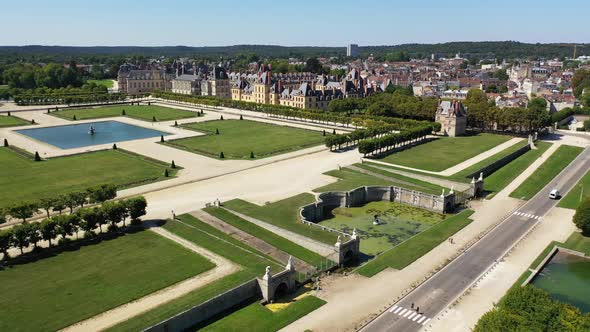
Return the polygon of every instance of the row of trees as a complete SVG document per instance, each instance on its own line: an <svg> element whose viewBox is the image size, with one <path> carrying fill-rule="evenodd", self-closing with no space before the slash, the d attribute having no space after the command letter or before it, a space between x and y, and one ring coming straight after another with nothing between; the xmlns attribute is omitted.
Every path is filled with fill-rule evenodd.
<svg viewBox="0 0 590 332"><path fill-rule="evenodd" d="M140 222L140 217L146 214L147 202L144 197L137 197L125 200L106 202L99 207L78 209L75 213L49 217L38 223L25 223L17 225L10 229L4 231L0 230L0 252L4 254L4 259L9 258L8 250L12 248L19 248L21 253L32 244L36 250L40 241L44 240L49 242L50 248L57 239L64 240L75 234L77 238L80 231L84 231L84 236L94 236L96 231L103 233L102 226L108 224L108 230L112 232L118 229L118 224L123 223L124 228L128 217L133 225Z"/></svg>
<svg viewBox="0 0 590 332"><path fill-rule="evenodd" d="M9 217L21 220L25 222L41 210L46 212L48 219L52 211L57 212L60 214L68 207L71 214L76 207L83 208L85 204L102 203L107 201L116 197L116 186L108 184L101 185L89 188L83 191L71 192L67 194L51 197L43 198L35 202L25 202L13 205L7 208L0 209L0 224L5 223Z"/></svg>
<svg viewBox="0 0 590 332"><path fill-rule="evenodd" d="M360 113L372 116L384 116L433 121L435 117L438 101L435 97L414 97L412 90L393 86L386 88L393 93L380 93L364 98L351 98L332 100L327 107L330 112L341 113Z"/></svg>
<svg viewBox="0 0 590 332"><path fill-rule="evenodd" d="M463 104L468 108L468 124L469 126L486 130L509 131L519 133L527 133L541 130L551 124L551 117L547 109L547 103L545 99L541 98L533 98L529 103L527 108L518 107L512 108L499 108L495 106L493 102L489 102L485 93L478 89L470 89Z"/></svg>
<svg viewBox="0 0 590 332"><path fill-rule="evenodd" d="M79 88L72 88L72 87L53 89L47 88L43 88L27 90L23 89L16 89L10 90L10 95L12 95L15 102L20 105L28 105L69 104L77 104L103 102L112 102L125 100L126 96L124 93L109 93L105 86L92 83L88 83Z"/></svg>
<svg viewBox="0 0 590 332"><path fill-rule="evenodd" d="M85 72L78 69L75 62L71 61L68 67L57 63L50 63L46 65L28 64L17 64L10 67L3 72L3 82L11 88L34 89L44 87L53 89L65 87L81 87L85 80Z"/></svg>
<svg viewBox="0 0 590 332"><path fill-rule="evenodd" d="M590 331L590 314L582 314L580 309L568 304L553 300L547 292L531 285L523 287L513 287L504 297L495 308L482 316L472 331L477 332L502 331L560 331L564 332L569 331Z"/></svg>
<svg viewBox="0 0 590 332"><path fill-rule="evenodd" d="M417 127L397 133L393 133L385 136L360 141L358 146L359 152L366 156L370 154L377 154L388 151L407 144L424 139L430 134L432 133L432 126L423 126L421 127Z"/></svg>
<svg viewBox="0 0 590 332"><path fill-rule="evenodd" d="M358 129L350 133L342 134L337 134L330 136L325 136L325 146L330 148L331 152L336 146L339 150L342 145L356 145L359 141L392 132L392 131L397 130L397 126L381 122L377 125L373 125L366 129Z"/></svg>

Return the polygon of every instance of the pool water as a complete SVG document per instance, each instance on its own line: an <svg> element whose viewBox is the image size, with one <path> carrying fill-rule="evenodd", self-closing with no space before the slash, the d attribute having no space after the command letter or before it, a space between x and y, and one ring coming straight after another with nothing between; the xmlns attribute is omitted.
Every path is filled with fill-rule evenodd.
<svg viewBox="0 0 590 332"><path fill-rule="evenodd" d="M98 122L50 127L17 130L16 132L57 147L62 149L66 149L118 142L141 139L170 135L170 133L165 132L128 124L116 121L102 121ZM91 125L95 130L93 136L89 133Z"/></svg>
<svg viewBox="0 0 590 332"><path fill-rule="evenodd" d="M579 308L582 312L586 313L590 312L590 258L575 255L560 251L558 251L555 255L541 270L533 279L531 284L548 292L553 299L571 304Z"/></svg>

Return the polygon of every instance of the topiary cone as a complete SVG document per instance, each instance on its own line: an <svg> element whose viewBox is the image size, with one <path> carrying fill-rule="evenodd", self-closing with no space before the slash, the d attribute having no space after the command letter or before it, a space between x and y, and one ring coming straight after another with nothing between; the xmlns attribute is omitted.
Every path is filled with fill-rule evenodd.
<svg viewBox="0 0 590 332"><path fill-rule="evenodd" d="M224 159L225 157L223 152L221 152L219 157L221 158L219 159Z"/></svg>
<svg viewBox="0 0 590 332"><path fill-rule="evenodd" d="M175 169L176 167L174 160L172 160L171 164L171 168Z"/></svg>
<svg viewBox="0 0 590 332"><path fill-rule="evenodd" d="M250 154L250 158L252 159L256 158L255 157L253 150Z"/></svg>
<svg viewBox="0 0 590 332"><path fill-rule="evenodd" d="M3 145L4 147L8 147L9 145L7 140L5 137Z"/></svg>

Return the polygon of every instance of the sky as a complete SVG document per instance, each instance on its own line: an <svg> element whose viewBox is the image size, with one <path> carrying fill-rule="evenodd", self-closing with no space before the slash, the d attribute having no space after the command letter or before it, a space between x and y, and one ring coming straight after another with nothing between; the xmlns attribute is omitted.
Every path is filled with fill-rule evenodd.
<svg viewBox="0 0 590 332"><path fill-rule="evenodd" d="M259 44L293 46L343 46L349 43L356 43L362 46L375 45L394 45L408 43L436 43L454 41L514 40L524 42L551 42L590 43L590 24L587 19L590 8L590 0L549 1L545 0L498 0L490 1L438 0L405 1L391 0L210 0L102 0L98 1L76 0L3 0L0 9L0 45L133 46L218 46L248 44Z"/></svg>

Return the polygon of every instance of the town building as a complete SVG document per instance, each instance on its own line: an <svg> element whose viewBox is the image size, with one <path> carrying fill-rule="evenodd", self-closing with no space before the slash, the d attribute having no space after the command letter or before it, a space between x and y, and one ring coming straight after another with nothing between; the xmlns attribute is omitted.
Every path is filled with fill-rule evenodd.
<svg viewBox="0 0 590 332"><path fill-rule="evenodd" d="M201 81L201 96L215 96L221 98L231 98L230 80L225 68L216 66L211 73L207 78Z"/></svg>
<svg viewBox="0 0 590 332"><path fill-rule="evenodd" d="M170 82L172 77L172 75L167 74L165 69L137 69L137 67L130 65L122 65L119 70L117 79L119 91L129 94L135 94L148 93L157 90L170 91L172 86Z"/></svg>
<svg viewBox="0 0 590 332"><path fill-rule="evenodd" d="M358 44L349 44L347 45L347 49L346 56L349 57L358 57L359 55L359 49Z"/></svg>
<svg viewBox="0 0 590 332"><path fill-rule="evenodd" d="M466 131L467 119L467 113L461 101L446 101L440 100L437 109L435 120L441 124L441 133L448 136L453 137L464 135Z"/></svg>

